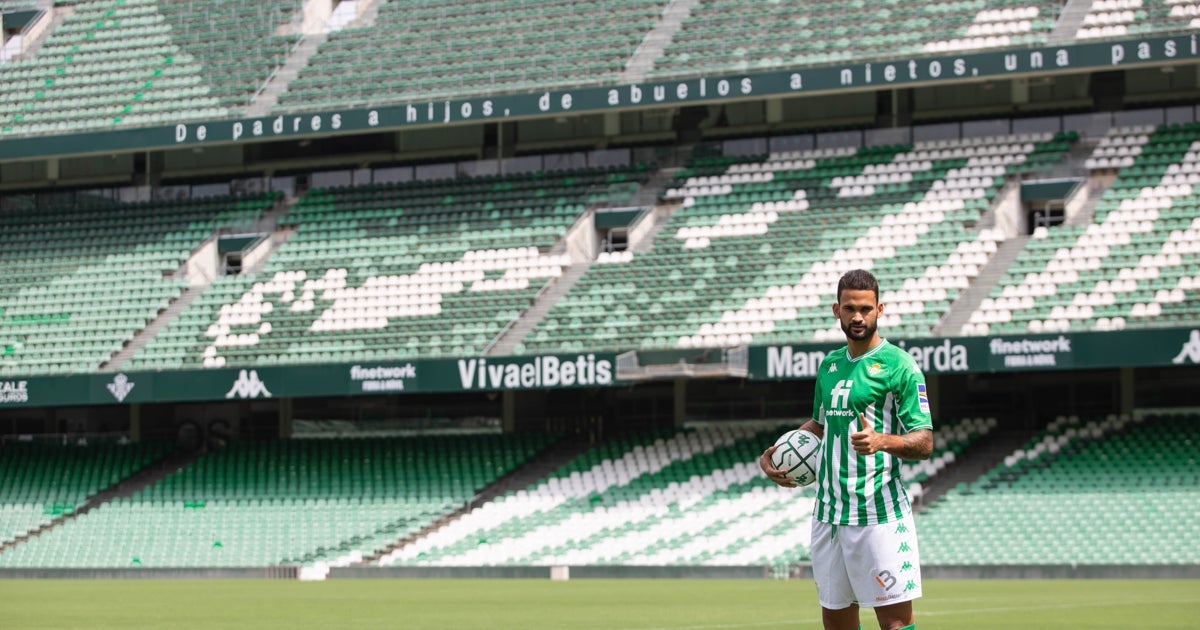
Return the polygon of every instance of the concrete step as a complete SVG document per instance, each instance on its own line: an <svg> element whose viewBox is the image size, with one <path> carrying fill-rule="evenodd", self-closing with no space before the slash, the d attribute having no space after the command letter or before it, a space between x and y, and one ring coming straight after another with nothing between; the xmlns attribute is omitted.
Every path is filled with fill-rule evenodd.
<svg viewBox="0 0 1200 630"><path fill-rule="evenodd" d="M940 336L957 336L961 334L962 326L968 323L971 315L998 284L1029 241L1030 236L1025 235L1010 238L1002 242L995 253L983 268L967 290L960 294L958 299L952 304L948 313L934 330L934 334Z"/></svg>
<svg viewBox="0 0 1200 630"><path fill-rule="evenodd" d="M382 557L415 541L424 538L466 514L475 508L504 494L525 488L549 475L588 450L593 444L583 436L570 436L562 439L509 473L498 479L460 508L444 516L423 529L397 541L380 552L364 558L359 566L374 564Z"/></svg>
<svg viewBox="0 0 1200 630"><path fill-rule="evenodd" d="M286 60L265 82L246 109L246 116L265 116L278 102L278 98L287 88L291 81L295 79L303 68L307 66L311 58L329 37L325 34L306 35L289 53Z"/></svg>
<svg viewBox="0 0 1200 630"><path fill-rule="evenodd" d="M559 299L568 292L590 267L590 263L577 263L570 266L542 293L536 298L532 306L498 336L495 342L485 350L484 354L488 356L506 356L511 354L515 348L545 316Z"/></svg>
<svg viewBox="0 0 1200 630"><path fill-rule="evenodd" d="M175 451L126 478L118 481L112 485L87 498L84 505L71 514L14 537L14 539L0 545L0 554L9 549L63 525L88 512L117 498L128 498L145 488L158 482L193 462L200 455L181 451Z"/></svg>
<svg viewBox="0 0 1200 630"><path fill-rule="evenodd" d="M642 42L628 61L624 70L618 79L618 84L629 84L642 82L670 44L683 23L690 15L699 0L671 0L664 9L662 16L655 27L646 34Z"/></svg>
<svg viewBox="0 0 1200 630"><path fill-rule="evenodd" d="M209 284L189 286L180 296L174 299L157 317L141 330L120 350L113 354L111 358L100 366L100 372L118 372L132 357L150 342L162 330L190 305L197 298L206 290Z"/></svg>
<svg viewBox="0 0 1200 630"><path fill-rule="evenodd" d="M1047 36L1046 45L1055 45L1072 43L1085 18L1092 8L1093 0L1069 0L1063 8L1053 30Z"/></svg>
<svg viewBox="0 0 1200 630"><path fill-rule="evenodd" d="M924 484L922 496L915 506L918 511L931 505L960 483L970 483L978 479L985 473L1003 462L1004 458L1029 441L1036 433L1036 429L1021 429L1001 426L981 437L974 443L965 449L957 459Z"/></svg>

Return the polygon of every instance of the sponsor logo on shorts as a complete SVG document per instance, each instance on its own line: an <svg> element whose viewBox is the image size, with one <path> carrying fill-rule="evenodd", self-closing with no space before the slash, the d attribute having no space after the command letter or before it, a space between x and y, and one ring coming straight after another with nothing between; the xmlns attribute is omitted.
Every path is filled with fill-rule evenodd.
<svg viewBox="0 0 1200 630"><path fill-rule="evenodd" d="M875 578L878 584L886 591L896 586L898 580L890 571L884 570L878 574Z"/></svg>

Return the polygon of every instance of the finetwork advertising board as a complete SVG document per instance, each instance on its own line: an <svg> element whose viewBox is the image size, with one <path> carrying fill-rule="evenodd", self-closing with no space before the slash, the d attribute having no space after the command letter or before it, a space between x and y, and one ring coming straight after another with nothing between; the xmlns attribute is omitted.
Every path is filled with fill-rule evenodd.
<svg viewBox="0 0 1200 630"><path fill-rule="evenodd" d="M616 352L543 355L312 365L274 366L59 376L0 377L0 408L288 398L597 387L627 385L616 379ZM926 374L1046 370L1099 369L1200 364L1200 329L1152 329L1116 332L1092 332L1015 336L938 338L892 341L911 355ZM822 358L842 345L825 343L755 346L748 348L749 380L790 380L814 378Z"/></svg>

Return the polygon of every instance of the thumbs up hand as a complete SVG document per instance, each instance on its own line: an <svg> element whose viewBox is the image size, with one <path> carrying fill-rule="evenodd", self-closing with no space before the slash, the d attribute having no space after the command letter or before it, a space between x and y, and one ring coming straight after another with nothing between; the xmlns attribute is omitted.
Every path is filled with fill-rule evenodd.
<svg viewBox="0 0 1200 630"><path fill-rule="evenodd" d="M875 432L872 422L867 419L863 413L859 414L860 430L851 434L851 443L856 452L862 455L871 455L884 449L885 435Z"/></svg>

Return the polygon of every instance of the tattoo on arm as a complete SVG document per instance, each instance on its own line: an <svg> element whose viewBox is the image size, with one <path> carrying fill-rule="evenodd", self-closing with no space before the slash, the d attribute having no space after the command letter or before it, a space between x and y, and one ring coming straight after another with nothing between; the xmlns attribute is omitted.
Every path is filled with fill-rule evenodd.
<svg viewBox="0 0 1200 630"><path fill-rule="evenodd" d="M809 419L799 427L799 429L808 431L816 435L819 439L823 439L824 427L813 419Z"/></svg>
<svg viewBox="0 0 1200 630"><path fill-rule="evenodd" d="M933 447L933 438L932 431L925 429L897 436L899 445L885 450L891 454L904 460L925 460L931 455Z"/></svg>

